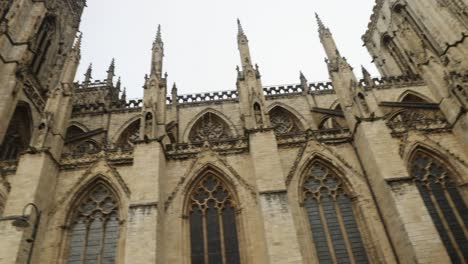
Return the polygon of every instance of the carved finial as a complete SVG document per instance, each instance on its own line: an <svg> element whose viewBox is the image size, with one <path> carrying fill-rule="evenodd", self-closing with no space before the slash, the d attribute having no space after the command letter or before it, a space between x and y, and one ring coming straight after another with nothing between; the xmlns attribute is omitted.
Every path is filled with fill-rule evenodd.
<svg viewBox="0 0 468 264"><path fill-rule="evenodd" d="M307 81L307 80L302 71L300 71L300 77L301 83L303 81Z"/></svg>
<svg viewBox="0 0 468 264"><path fill-rule="evenodd" d="M172 89L172 93L177 93L177 87L175 82L174 81Z"/></svg>
<svg viewBox="0 0 468 264"><path fill-rule="evenodd" d="M244 32L239 18L237 19L238 29L238 35L244 35Z"/></svg>
<svg viewBox="0 0 468 264"><path fill-rule="evenodd" d="M145 74L144 79L145 80L144 83L143 88L146 89L147 88L148 80L149 79L148 74Z"/></svg>
<svg viewBox="0 0 468 264"><path fill-rule="evenodd" d="M120 91L121 83L121 78L120 75L116 84L116 89Z"/></svg>
<svg viewBox="0 0 468 264"><path fill-rule="evenodd" d="M371 86L373 85L373 81L371 76L369 72L367 70L362 64L361 67L361 68L363 76L364 81L367 86Z"/></svg>
<svg viewBox="0 0 468 264"><path fill-rule="evenodd" d="M92 76L92 63L90 63L86 72L84 75L85 77L84 83L86 86L91 82Z"/></svg>
<svg viewBox="0 0 468 264"><path fill-rule="evenodd" d="M165 79L167 79L168 75L168 73L166 71L164 75Z"/></svg>
<svg viewBox="0 0 468 264"><path fill-rule="evenodd" d="M161 26L159 23L156 36L155 43L162 43L162 37L161 30Z"/></svg>
<svg viewBox="0 0 468 264"><path fill-rule="evenodd" d="M300 71L300 79L301 85L303 89L303 93L306 94L308 94L310 89L308 83L308 82L302 71Z"/></svg>
<svg viewBox="0 0 468 264"><path fill-rule="evenodd" d="M318 14L319 13L315 13L315 15L319 29L319 31L326 29L326 28Z"/></svg>
<svg viewBox="0 0 468 264"><path fill-rule="evenodd" d="M112 59L111 63L107 72L108 73L107 80L108 85L112 85L113 79L113 78L115 75L115 58L112 58Z"/></svg>
<svg viewBox="0 0 468 264"><path fill-rule="evenodd" d="M124 101L126 101L126 87L124 87L123 92L121 96L121 100Z"/></svg>
<svg viewBox="0 0 468 264"><path fill-rule="evenodd" d="M361 64L361 68L363 76L365 77L369 76L370 77L371 76L367 69L362 65Z"/></svg>

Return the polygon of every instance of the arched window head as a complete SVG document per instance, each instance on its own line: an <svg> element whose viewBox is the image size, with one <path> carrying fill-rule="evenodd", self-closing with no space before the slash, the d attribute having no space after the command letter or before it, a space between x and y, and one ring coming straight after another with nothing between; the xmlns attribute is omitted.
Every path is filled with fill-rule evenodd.
<svg viewBox="0 0 468 264"><path fill-rule="evenodd" d="M343 118L333 116L329 116L324 118L319 125L319 129L323 129L326 130L331 129L329 130L336 129L343 129L347 127Z"/></svg>
<svg viewBox="0 0 468 264"><path fill-rule="evenodd" d="M384 35L382 38L382 44L386 49L397 65L402 73L408 75L415 75L415 74L412 67L411 68L411 63L410 58L406 55L404 53L396 43L393 37L392 37L388 35Z"/></svg>
<svg viewBox="0 0 468 264"><path fill-rule="evenodd" d="M208 141L213 141L227 139L232 137L228 124L227 125L225 121L215 114L208 112L201 117L194 125L191 130L189 136L189 140L193 142Z"/></svg>
<svg viewBox="0 0 468 264"><path fill-rule="evenodd" d="M77 126L75 125L71 125L71 126L67 128L66 135L66 139L70 139L85 133L85 131Z"/></svg>
<svg viewBox="0 0 468 264"><path fill-rule="evenodd" d="M18 159L20 153L29 147L31 136L31 123L30 112L28 107L24 105L19 105L16 109L12 117L3 142L0 146L0 160L14 160Z"/></svg>
<svg viewBox="0 0 468 264"><path fill-rule="evenodd" d="M263 119L262 111L261 107L259 103L254 103L253 107L255 119L257 127L258 128L262 128L264 124Z"/></svg>
<svg viewBox="0 0 468 264"><path fill-rule="evenodd" d="M366 252L364 248L360 232L355 217L351 200L346 190L345 184L339 176L330 167L319 161L315 161L307 172L302 188L303 196L303 203L310 225L312 236L316 251L317 258L320 263L368 263Z"/></svg>
<svg viewBox="0 0 468 264"><path fill-rule="evenodd" d="M410 93L407 93L401 100L401 102L416 103L429 103L426 100L414 94Z"/></svg>
<svg viewBox="0 0 468 264"><path fill-rule="evenodd" d="M140 120L137 120L128 126L121 134L116 144L119 146L126 147L130 147L134 145L136 141L138 141L140 137Z"/></svg>
<svg viewBox="0 0 468 264"><path fill-rule="evenodd" d="M79 143L73 148L72 153L75 156L82 156L86 154L94 154L99 152L100 151L100 147L96 142L87 140Z"/></svg>
<svg viewBox="0 0 468 264"><path fill-rule="evenodd" d="M276 107L271 110L270 109L269 115L271 124L274 128L276 134L284 134L298 132L301 130L300 122L297 118L297 117L285 109L281 107Z"/></svg>
<svg viewBox="0 0 468 264"><path fill-rule="evenodd" d="M90 190L79 202L73 210L71 217L69 240L69 247L67 261L68 264L74 264L95 263L100 264L115 263L119 233L119 213L118 202L114 194L105 184L98 182Z"/></svg>
<svg viewBox="0 0 468 264"><path fill-rule="evenodd" d="M38 75L47 59L48 54L52 44L56 29L56 18L52 16L47 16L43 20L35 39L32 49L34 54L31 66L31 70L33 74Z"/></svg>
<svg viewBox="0 0 468 264"><path fill-rule="evenodd" d="M445 247L453 263L465 263L468 259L468 233L467 229L468 223L468 209L454 181L454 176L446 164L437 159L426 151L417 150L410 161L410 173L414 180Z"/></svg>
<svg viewBox="0 0 468 264"><path fill-rule="evenodd" d="M237 221L236 220L236 209L237 205L232 195L222 180L212 173L207 173L194 187L189 197L189 210L191 253L191 264L236 264L240 263Z"/></svg>

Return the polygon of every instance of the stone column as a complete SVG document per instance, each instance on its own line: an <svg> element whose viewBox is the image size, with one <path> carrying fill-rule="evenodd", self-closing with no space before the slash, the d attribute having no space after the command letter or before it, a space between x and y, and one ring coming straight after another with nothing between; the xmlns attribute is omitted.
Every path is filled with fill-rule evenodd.
<svg viewBox="0 0 468 264"><path fill-rule="evenodd" d="M263 221L264 232L267 248L268 259L270 264L279 263L283 264L304 263L301 255L295 226L291 212L289 208L285 179L282 169L275 136L272 130L261 132L251 133L249 137L250 143L250 152L254 168L254 172L256 179L256 183L259 195L259 205Z"/></svg>
<svg viewBox="0 0 468 264"><path fill-rule="evenodd" d="M158 219L159 179L164 172L166 163L163 149L160 143L156 141L152 141L148 143L141 142L135 146L133 170L139 173L134 178L133 186L127 223L127 230L125 248L125 258L124 263L131 264L138 264L157 263L157 227L159 223Z"/></svg>
<svg viewBox="0 0 468 264"><path fill-rule="evenodd" d="M389 229L390 238L394 245L401 263L450 263L450 260L418 190L410 178L404 162L399 155L399 147L396 141L391 137L390 132L383 120L371 122L361 122L357 128L354 137L356 147L369 178L371 187L375 191L377 201L382 211L385 222Z"/></svg>

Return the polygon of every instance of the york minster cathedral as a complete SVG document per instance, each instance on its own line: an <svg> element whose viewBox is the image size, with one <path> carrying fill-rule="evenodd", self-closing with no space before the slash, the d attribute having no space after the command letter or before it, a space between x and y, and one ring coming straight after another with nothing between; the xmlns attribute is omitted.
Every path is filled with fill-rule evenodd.
<svg viewBox="0 0 468 264"><path fill-rule="evenodd" d="M359 79L340 48L324 18L316 16L318 33L327 57L326 61L330 82L313 82L300 73L296 85L265 86L255 59L255 50L249 50L248 26L238 22L237 40L240 62L231 91L179 94L176 86L169 85L163 69L164 41L160 28L152 46L151 68L147 71L141 100L127 100L125 91L115 75L115 62L110 63L105 79L95 80L90 66L83 81L76 82L81 50L81 36L78 31L86 0L1 0L0 9L0 264L114 264L273 264L332 263L468 263L468 39L468 0L376 0L370 21L362 39L381 75L373 78L364 67Z"/></svg>

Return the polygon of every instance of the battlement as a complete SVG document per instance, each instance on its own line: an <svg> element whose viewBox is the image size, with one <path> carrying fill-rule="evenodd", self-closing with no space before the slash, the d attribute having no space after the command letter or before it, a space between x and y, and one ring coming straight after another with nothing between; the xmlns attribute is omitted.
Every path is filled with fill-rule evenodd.
<svg viewBox="0 0 468 264"><path fill-rule="evenodd" d="M417 75L405 75L401 76L379 77L371 78L371 83L367 83L367 80L363 79L362 78L359 82L363 87L371 89L373 88L380 89L394 87L406 86L419 85L423 85L424 81L421 76Z"/></svg>
<svg viewBox="0 0 468 264"><path fill-rule="evenodd" d="M306 94L318 95L325 94L331 94L335 93L332 82L328 81L308 83L308 91L305 91L301 84L291 84L268 86L262 88L267 100L287 96L302 96ZM177 95L177 105L190 105L221 102L238 102L238 90L227 90L225 91L219 91ZM423 79L416 74L411 76L374 77L369 80L361 79L358 84L367 89L385 89L397 87L402 87L420 85L424 84ZM108 107L103 103L74 104L73 113L81 113L98 112L106 110L111 111L137 111L141 109L143 103L143 99L133 99L124 101L122 100L110 103ZM91 93L109 85L104 81L97 80L85 86L84 83L76 84L78 88L75 91L82 94L87 92ZM166 102L169 106L174 104L172 96L166 96Z"/></svg>

